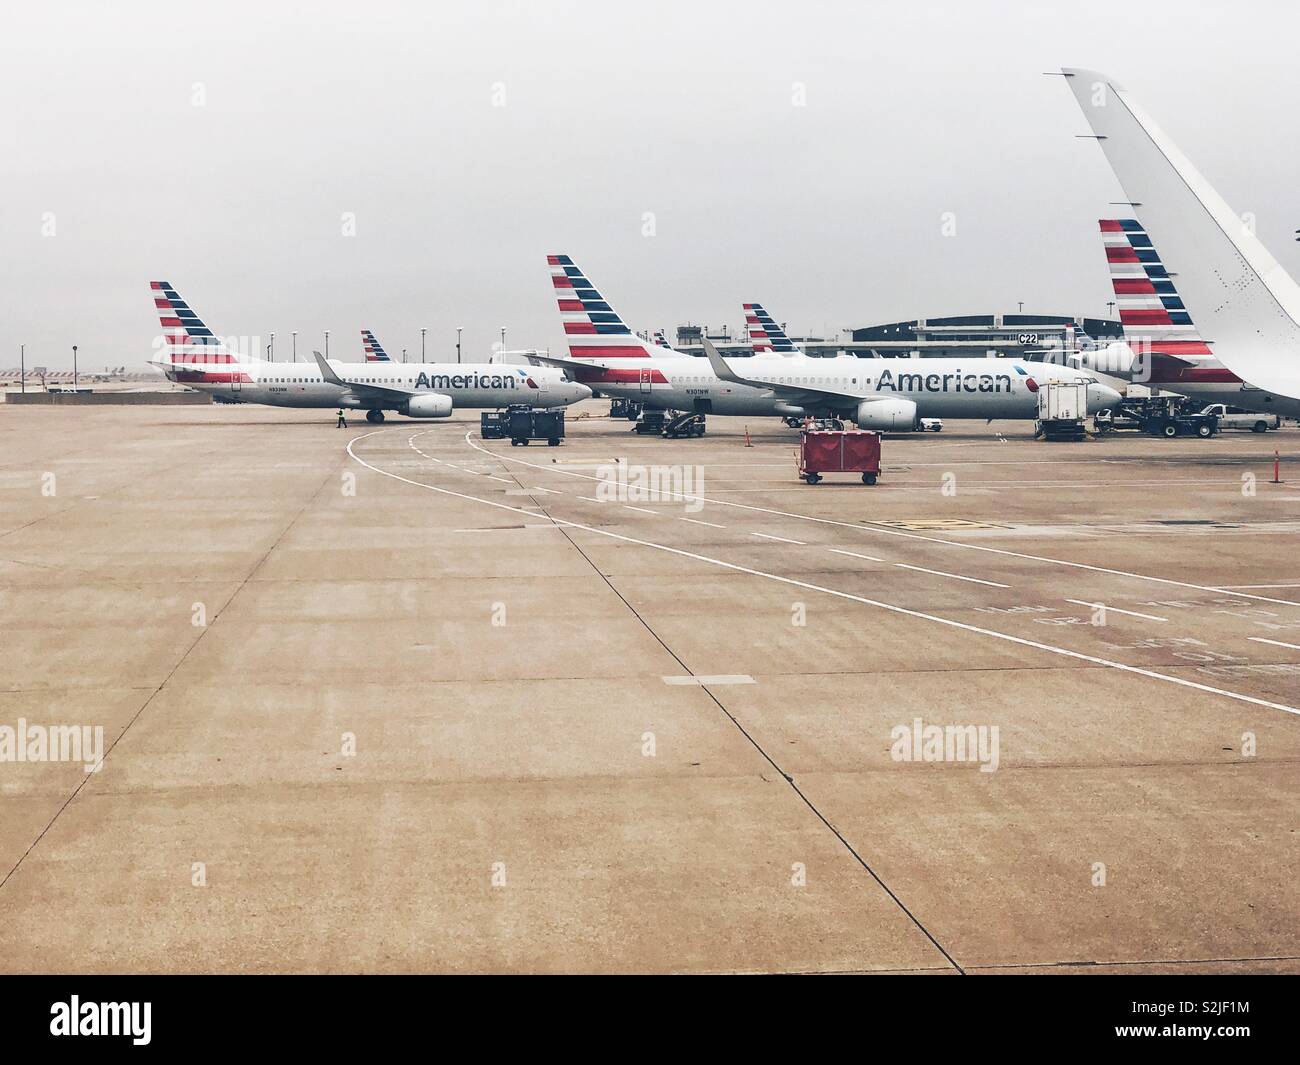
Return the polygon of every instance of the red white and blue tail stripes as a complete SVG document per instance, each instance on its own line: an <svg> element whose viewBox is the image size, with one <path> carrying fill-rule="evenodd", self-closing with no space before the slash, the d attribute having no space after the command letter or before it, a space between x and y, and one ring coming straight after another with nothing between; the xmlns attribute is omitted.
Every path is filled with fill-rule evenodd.
<svg viewBox="0 0 1300 1065"><path fill-rule="evenodd" d="M180 296L172 285L165 281L151 281L150 286L162 328L161 364L168 375L179 381L220 383L237 380L245 382L252 380L239 366L240 358L229 350L225 343L211 331Z"/></svg>
<svg viewBox="0 0 1300 1065"><path fill-rule="evenodd" d="M583 273L567 255L548 255L547 260L570 354L574 358L648 358L654 356L655 349L630 329Z"/></svg>
<svg viewBox="0 0 1300 1065"><path fill-rule="evenodd" d="M365 355L365 361L370 362L388 362L392 361L370 330L362 329L361 333Z"/></svg>
<svg viewBox="0 0 1300 1065"><path fill-rule="evenodd" d="M671 349L671 346L667 340L664 331L662 330L656 330L653 334L653 340L656 346Z"/></svg>
<svg viewBox="0 0 1300 1065"><path fill-rule="evenodd" d="M747 332L755 355L773 352L789 355L800 354L800 350L762 306L756 303L745 303L743 307L745 315Z"/></svg>
<svg viewBox="0 0 1300 1065"><path fill-rule="evenodd" d="M1099 221L1120 317L1126 340L1141 342L1145 350L1177 356L1211 356L1211 351L1200 335L1152 241L1136 219Z"/></svg>

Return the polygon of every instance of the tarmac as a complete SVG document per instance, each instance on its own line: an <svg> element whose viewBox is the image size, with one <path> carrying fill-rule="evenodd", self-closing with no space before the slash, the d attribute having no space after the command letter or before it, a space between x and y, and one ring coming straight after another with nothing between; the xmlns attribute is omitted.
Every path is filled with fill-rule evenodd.
<svg viewBox="0 0 1300 1065"><path fill-rule="evenodd" d="M1300 430L1169 441L1129 435L1077 443L1034 442L1025 423L949 423L942 433L886 439L879 484L837 474L812 487L796 478L797 433L776 423L716 418L698 441L638 437L594 400L573 409L561 448L479 440L476 414L335 429L332 412L254 408L0 407L0 726L102 726L102 760L0 760L0 972L1300 972ZM645 499L634 488L652 472L663 492Z"/></svg>

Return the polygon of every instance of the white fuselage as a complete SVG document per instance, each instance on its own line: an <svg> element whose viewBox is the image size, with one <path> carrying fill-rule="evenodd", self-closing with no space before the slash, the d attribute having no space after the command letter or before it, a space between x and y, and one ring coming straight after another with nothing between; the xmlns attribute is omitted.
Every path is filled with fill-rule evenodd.
<svg viewBox="0 0 1300 1065"><path fill-rule="evenodd" d="M398 390L416 395L443 395L451 397L453 408L501 408L515 403L537 408L564 406L589 396L589 390L570 381L562 371L551 368L492 363L473 364L357 363L330 362L336 373L347 385L357 384L356 392L324 380L318 366L309 363L248 360L239 363L174 366L157 363L169 379L232 401L287 407L375 409L401 410L401 403L367 396L365 386Z"/></svg>
<svg viewBox="0 0 1300 1065"><path fill-rule="evenodd" d="M880 359L759 356L731 361L732 370L745 379L864 398L876 396L914 400L918 417L957 419L1033 419L1037 415L1037 386L1047 381L1088 381L1090 412L1109 406L1120 398L1081 369L1007 359ZM818 414L853 415L858 401L839 403L818 400L795 404L767 388L729 383L716 377L706 359L693 357L612 360L575 373L583 383L604 394L633 399L654 408L743 416Z"/></svg>

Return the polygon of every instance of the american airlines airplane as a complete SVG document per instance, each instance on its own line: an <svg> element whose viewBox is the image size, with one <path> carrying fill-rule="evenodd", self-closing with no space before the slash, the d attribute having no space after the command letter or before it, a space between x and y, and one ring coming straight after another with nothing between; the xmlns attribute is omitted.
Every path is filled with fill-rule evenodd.
<svg viewBox="0 0 1300 1065"><path fill-rule="evenodd" d="M264 361L235 353L199 319L168 282L154 281L151 288L163 329L156 357L150 361L171 380L226 400L285 407L365 409L367 422L381 423L387 410L415 418L444 418L458 408L499 408L519 403L538 408L565 406L593 395L589 388L570 379L563 369L484 363L397 363L387 360L351 364L328 360L315 352L315 365Z"/></svg>
<svg viewBox="0 0 1300 1065"><path fill-rule="evenodd" d="M1254 410L1300 417L1300 288L1254 235L1251 226L1234 213L1166 135L1124 89L1103 73L1077 68L1061 70L1141 225L1132 233L1148 241L1133 244L1139 263L1170 267L1177 279L1177 291L1153 284L1163 276L1149 273L1150 290L1136 277L1133 291L1145 297L1152 316L1143 325L1165 321L1160 312L1186 310L1197 318L1207 352L1156 352L1166 358L1208 354L1241 381L1240 389L1217 399ZM1187 360L1193 370L1201 364L1194 358Z"/></svg>
<svg viewBox="0 0 1300 1065"><path fill-rule="evenodd" d="M743 377L719 358L701 359L644 341L629 328L567 255L550 255L548 261L570 352L569 358L532 354L538 361L572 370L576 379L605 394L632 399L649 407L718 415L799 417L804 415L848 417L864 430L912 430L923 416L953 419L1035 419L1040 381L1087 381L1089 413L1118 404L1120 395L1077 368L1007 359L860 359L850 356L823 360L785 349L744 360Z"/></svg>
<svg viewBox="0 0 1300 1065"><path fill-rule="evenodd" d="M1071 362L1096 372L1117 376L1195 399L1202 404L1223 403L1256 411L1288 414L1299 404L1248 385L1221 363L1201 334L1179 294L1174 275L1167 268L1150 237L1137 219L1112 219L1099 222L1125 341L1093 346L1067 355Z"/></svg>

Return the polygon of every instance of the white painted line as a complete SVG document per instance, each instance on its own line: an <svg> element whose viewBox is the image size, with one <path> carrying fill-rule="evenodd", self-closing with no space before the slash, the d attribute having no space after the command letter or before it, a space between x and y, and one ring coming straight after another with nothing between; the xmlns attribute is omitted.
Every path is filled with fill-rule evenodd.
<svg viewBox="0 0 1300 1065"><path fill-rule="evenodd" d="M538 492L552 494L564 494L557 490L541 487L540 486L528 489L529 492Z"/></svg>
<svg viewBox="0 0 1300 1065"><path fill-rule="evenodd" d="M630 510L653 515L657 512L650 509L633 506L624 504L624 509L628 509Z"/></svg>
<svg viewBox="0 0 1300 1065"><path fill-rule="evenodd" d="M829 549L831 552L875 562L885 562L886 560L872 556L867 555L845 550L837 549Z"/></svg>
<svg viewBox="0 0 1300 1065"><path fill-rule="evenodd" d="M725 529L726 526L693 518L685 517L680 517L680 520L719 529Z"/></svg>
<svg viewBox="0 0 1300 1065"><path fill-rule="evenodd" d="M1125 610L1102 603L1096 603L1071 599L1065 599L1066 602L1095 609L1101 609L1107 612L1112 612L1158 622L1166 622L1170 619L1161 617Z"/></svg>
<svg viewBox="0 0 1300 1065"><path fill-rule="evenodd" d="M1293 644L1257 637L1248 637L1249 640L1295 650L1300 650L1300 645Z"/></svg>
<svg viewBox="0 0 1300 1065"><path fill-rule="evenodd" d="M671 685L686 685L711 686L745 684L755 684L756 682L751 675L715 675L713 676L666 676L662 678L665 683Z"/></svg>
<svg viewBox="0 0 1300 1065"><path fill-rule="evenodd" d="M1300 588L1300 583L1277 583L1275 584L1257 584L1249 585L1221 586L1226 589L1243 589L1247 590L1254 589L1285 588Z"/></svg>
<svg viewBox="0 0 1300 1065"><path fill-rule="evenodd" d="M1009 585L999 583L941 571L937 571L907 564L895 563L896 567L903 568L940 576L1001 588L1010 588Z"/></svg>
<svg viewBox="0 0 1300 1065"><path fill-rule="evenodd" d="M593 497L577 496L576 498L578 499L595 503L603 503L604 501L598 499Z"/></svg>
<svg viewBox="0 0 1300 1065"><path fill-rule="evenodd" d="M515 482L508 478L498 476L488 474L490 475L485 475L492 479L506 483L511 484Z"/></svg>
<svg viewBox="0 0 1300 1065"><path fill-rule="evenodd" d="M752 535L779 542L802 546L807 546L804 542L764 533L760 532L752 532Z"/></svg>
<svg viewBox="0 0 1300 1065"><path fill-rule="evenodd" d="M584 531L769 580L789 586L801 588L941 625L966 631L1052 654L1109 668L1253 705L1267 707L1300 717L1300 708L1270 701L1143 668L989 629L803 581L766 572L716 558L586 525L557 518L553 524ZM356 444L386 430L377 430L349 439L346 449L351 458L367 469L400 482L451 497L530 516L528 512L499 501L485 499L407 478L376 466L359 457L353 449Z"/></svg>
<svg viewBox="0 0 1300 1065"><path fill-rule="evenodd" d="M1221 586L1209 586L1045 556L1040 556L979 544L956 541L878 526L872 526L763 507L726 500L664 490L664 494L686 501L716 504L766 514L856 530L860 533L869 533L906 538L951 547L997 554L1037 562L1208 592L1230 595L1242 599L1299 607L1300 602L1257 595L1244 591L1233 591ZM592 480L598 477L544 466L504 454L497 455L475 444L468 431L464 439L470 447L504 461L526 465L536 469ZM792 492L801 490L791 485ZM916 489L927 492L933 489Z"/></svg>

